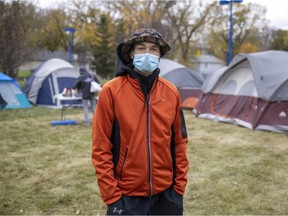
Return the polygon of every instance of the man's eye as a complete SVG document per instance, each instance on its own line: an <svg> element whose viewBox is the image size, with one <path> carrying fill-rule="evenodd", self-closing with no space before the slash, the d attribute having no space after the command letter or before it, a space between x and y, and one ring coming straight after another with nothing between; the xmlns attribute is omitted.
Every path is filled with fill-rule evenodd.
<svg viewBox="0 0 288 216"><path fill-rule="evenodd" d="M153 48L152 47L151 52L155 53L158 53L160 51L156 48Z"/></svg>

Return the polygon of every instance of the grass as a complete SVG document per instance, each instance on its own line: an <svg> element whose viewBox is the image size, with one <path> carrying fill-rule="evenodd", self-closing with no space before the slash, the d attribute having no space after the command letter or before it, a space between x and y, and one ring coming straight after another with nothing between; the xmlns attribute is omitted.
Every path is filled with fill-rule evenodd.
<svg viewBox="0 0 288 216"><path fill-rule="evenodd" d="M67 110L68 118L78 120L81 124L66 126L51 126L50 121L60 119L60 110L35 107L31 109L19 110L0 110L0 215L45 215L49 214L58 215L105 215L106 207L100 197L94 172L90 157L91 153L91 127L83 127L83 114L81 109ZM196 118L191 112L185 111L186 124L189 138L188 149L188 155L190 164L189 179L185 196L184 206L186 215L272 215L284 215L288 213L288 168L288 153L287 134L259 131L252 131L243 127Z"/></svg>
<svg viewBox="0 0 288 216"><path fill-rule="evenodd" d="M31 75L32 71L29 70L23 71L24 70L18 72L17 77L16 79L18 83L21 87L22 89L26 81L29 77Z"/></svg>
<svg viewBox="0 0 288 216"><path fill-rule="evenodd" d="M20 78L28 78L31 74L32 72L29 70L25 70L23 71L19 71L17 77Z"/></svg>

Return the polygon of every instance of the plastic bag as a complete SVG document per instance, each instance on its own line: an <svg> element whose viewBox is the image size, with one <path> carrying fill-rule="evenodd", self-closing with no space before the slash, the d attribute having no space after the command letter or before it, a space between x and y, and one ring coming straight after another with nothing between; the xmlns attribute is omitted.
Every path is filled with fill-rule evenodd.
<svg viewBox="0 0 288 216"><path fill-rule="evenodd" d="M92 81L90 87L90 92L93 93L99 93L101 90L102 89L100 84L95 81Z"/></svg>

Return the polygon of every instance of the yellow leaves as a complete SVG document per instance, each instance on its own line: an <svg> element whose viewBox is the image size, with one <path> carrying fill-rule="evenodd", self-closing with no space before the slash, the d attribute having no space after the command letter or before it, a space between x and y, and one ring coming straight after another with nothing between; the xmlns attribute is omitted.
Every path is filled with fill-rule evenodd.
<svg viewBox="0 0 288 216"><path fill-rule="evenodd" d="M249 42L242 44L239 50L239 53L253 53L258 51L258 50L257 46Z"/></svg>
<svg viewBox="0 0 288 216"><path fill-rule="evenodd" d="M92 46L97 42L97 38L95 34L96 24L94 23L85 23L78 27L77 36L83 40L85 44Z"/></svg>

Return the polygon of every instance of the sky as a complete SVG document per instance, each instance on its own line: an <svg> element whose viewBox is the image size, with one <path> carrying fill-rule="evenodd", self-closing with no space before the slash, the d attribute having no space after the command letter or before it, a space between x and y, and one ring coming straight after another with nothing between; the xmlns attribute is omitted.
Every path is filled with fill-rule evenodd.
<svg viewBox="0 0 288 216"><path fill-rule="evenodd" d="M288 30L288 11L287 13L288 7L288 0L243 0L243 4L254 3L256 3L265 6L267 10L266 15L266 19L270 21L269 25L270 27L279 29ZM66 2L69 0L34 0L33 2L37 1L38 2L40 7L45 8L53 7L56 4L60 2ZM205 1L213 1L211 0L202 0ZM92 0L86 0L89 1L94 1Z"/></svg>
<svg viewBox="0 0 288 216"><path fill-rule="evenodd" d="M257 3L257 4L265 6L267 10L266 13L266 19L269 20L270 20L269 26L272 27L279 28L284 30L288 30L288 12L287 14L288 6L288 0L243 0L243 3Z"/></svg>

